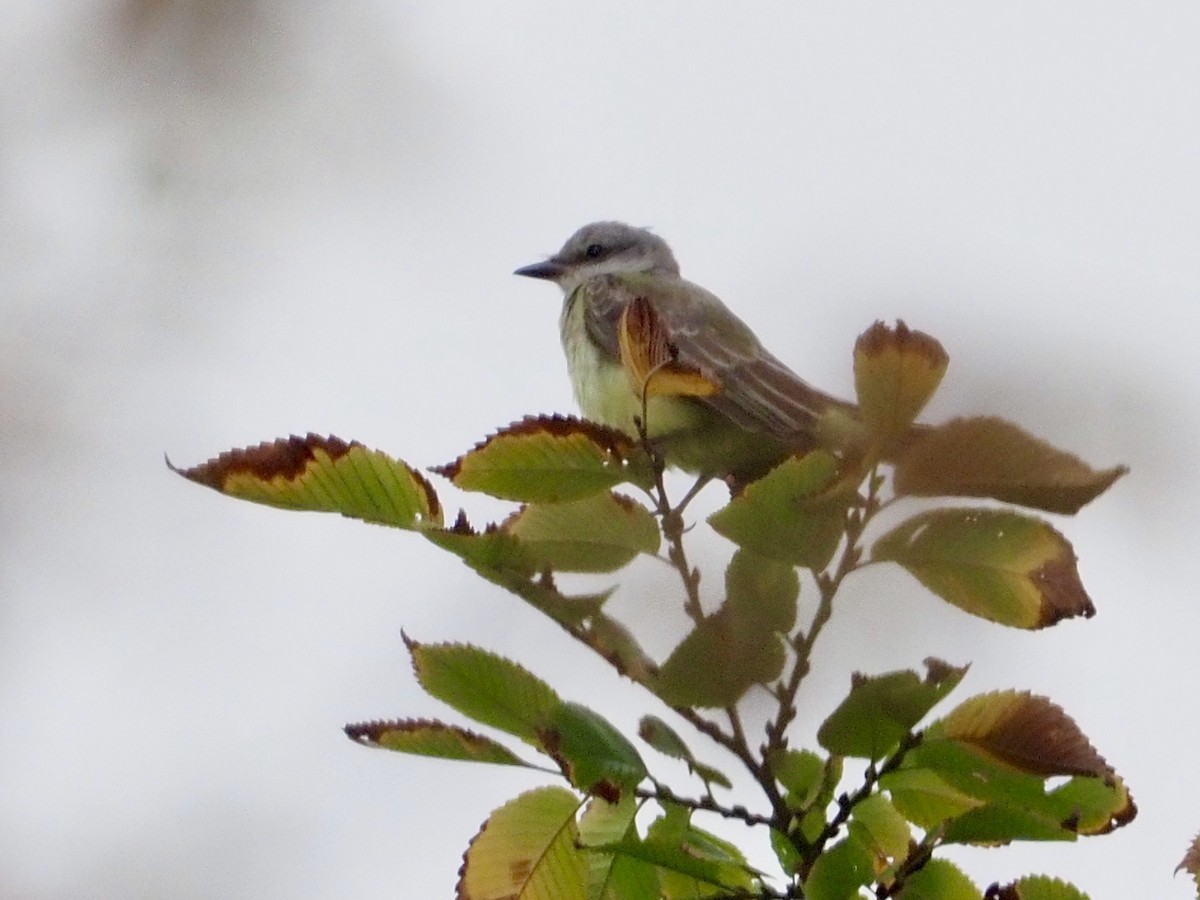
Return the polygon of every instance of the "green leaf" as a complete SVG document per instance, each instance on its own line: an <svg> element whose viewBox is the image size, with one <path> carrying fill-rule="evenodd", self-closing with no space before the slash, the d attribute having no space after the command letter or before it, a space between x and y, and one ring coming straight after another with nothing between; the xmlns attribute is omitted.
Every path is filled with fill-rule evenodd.
<svg viewBox="0 0 1200 900"><path fill-rule="evenodd" d="M972 614L1001 624L1030 629L1049 626L1066 617L1094 615L1094 608L1079 579L1074 552L1069 542L1047 523L1011 512L985 509L941 509L914 516L878 540L872 551L872 560L897 562L940 598Z"/></svg>
<svg viewBox="0 0 1200 900"><path fill-rule="evenodd" d="M577 703L563 702L552 714L547 724L537 730L541 748L557 762L574 787L587 793L598 795L611 802L617 802L647 776L646 768L635 748L611 723L593 711Z"/></svg>
<svg viewBox="0 0 1200 900"><path fill-rule="evenodd" d="M1073 830L1081 834L1090 835L1107 833L1129 822L1136 816L1137 809L1121 778L1074 777L1050 792L1050 797L1057 807L1071 810L1071 823Z"/></svg>
<svg viewBox="0 0 1200 900"><path fill-rule="evenodd" d="M786 790L785 799L790 810L805 810L818 798L824 779L826 762L814 752L807 750L773 751L768 760L768 767L772 775Z"/></svg>
<svg viewBox="0 0 1200 900"><path fill-rule="evenodd" d="M996 801L1022 804L1031 809L1053 816L1054 808L1047 800L1043 778L1019 772L959 742L941 738L935 725L926 730L923 741L906 756L905 768L913 770L928 769L953 788L985 804ZM984 804L977 804L974 810Z"/></svg>
<svg viewBox="0 0 1200 900"><path fill-rule="evenodd" d="M655 662L647 655L627 628L603 613L598 613L591 617L587 627L580 636L589 646L612 664L619 673L640 684L647 684L657 670Z"/></svg>
<svg viewBox="0 0 1200 900"><path fill-rule="evenodd" d="M663 815L650 826L645 840L635 845L626 845L620 851L659 866L664 898L670 900L744 894L752 891L756 883L755 874L735 845L693 825L688 810L673 804L665 804Z"/></svg>
<svg viewBox="0 0 1200 900"><path fill-rule="evenodd" d="M1027 876L1002 887L997 887L988 895L1000 900L1088 900L1088 896L1072 885L1063 881L1045 876Z"/></svg>
<svg viewBox="0 0 1200 900"><path fill-rule="evenodd" d="M888 792L896 808L907 819L927 831L932 830L947 820L957 817L970 810L982 806L986 802L957 789L948 783L930 769L902 769L884 774L880 780L880 787Z"/></svg>
<svg viewBox="0 0 1200 900"><path fill-rule="evenodd" d="M406 464L360 444L309 433L304 437L294 436L248 448L230 450L203 464L185 470L167 465L187 479L234 497L286 509L332 512L378 524L408 529L441 523L441 507L435 491L425 478Z"/></svg>
<svg viewBox="0 0 1200 900"><path fill-rule="evenodd" d="M577 847L578 831L575 818L581 801L569 791L555 787L542 787L522 794L493 812L471 842L465 854L457 890L457 897L472 900L588 900L588 867L584 852Z"/></svg>
<svg viewBox="0 0 1200 900"><path fill-rule="evenodd" d="M904 859L908 853L912 834L908 824L887 798L879 794L872 794L853 806L850 825L851 832L885 865Z"/></svg>
<svg viewBox="0 0 1200 900"><path fill-rule="evenodd" d="M1136 816L1137 809L1123 784L1070 717L1048 699L1023 692L1001 691L972 697L927 730L928 747L921 747L917 760L938 760L940 774L967 792L1001 805L1016 803L1067 833L1103 833L1126 824ZM981 810L972 814L954 833L960 836L969 824L971 840L981 833L980 822L995 830L996 813ZM1013 840L1044 828L1023 821L1009 830ZM1077 776L1045 795L1044 778L1065 775ZM951 742L969 752L965 757L940 746Z"/></svg>
<svg viewBox="0 0 1200 900"><path fill-rule="evenodd" d="M733 787L728 777L715 768L702 764L697 761L688 747L679 735L657 716L646 715L639 721L639 736L653 748L666 755L686 762L690 771L697 775L709 785L715 783L726 788Z"/></svg>
<svg viewBox="0 0 1200 900"><path fill-rule="evenodd" d="M778 636L757 631L745 632L738 627L744 624L725 607L706 617L681 641L663 664L650 686L663 701L674 707L724 708L737 702L752 685L770 682L781 673L785 660L785 652Z"/></svg>
<svg viewBox="0 0 1200 900"><path fill-rule="evenodd" d="M499 431L453 462L433 469L464 490L479 491L504 499L526 502L557 502L579 499L608 489L624 481L646 485L647 472L643 455L636 445L619 432L574 417L543 416L526 418Z"/></svg>
<svg viewBox="0 0 1200 900"><path fill-rule="evenodd" d="M797 873L804 862L803 858L793 842L783 833L777 829L770 828L770 840L771 846L783 871L789 876Z"/></svg>
<svg viewBox="0 0 1200 900"><path fill-rule="evenodd" d="M901 741L932 708L958 684L967 668L956 668L929 658L925 679L910 669L871 677L856 675L853 679L850 693L820 727L817 738L821 746L835 755L880 759L894 751Z"/></svg>
<svg viewBox="0 0 1200 900"><path fill-rule="evenodd" d="M428 693L475 720L514 735L535 746L541 746L538 731L549 723L562 705L562 701L550 686L517 664L473 646L460 644L422 644L405 637L417 680Z"/></svg>
<svg viewBox="0 0 1200 900"><path fill-rule="evenodd" d="M1042 812L1020 805L996 801L970 811L946 823L942 836L943 842L986 846L996 844L1005 844L1015 840L1036 841L1075 841L1076 833Z"/></svg>
<svg viewBox="0 0 1200 900"><path fill-rule="evenodd" d="M939 426L923 430L897 461L893 485L897 495L986 497L1050 512L1073 514L1129 471L1124 465L1096 471L1074 455L1057 449L1011 423L995 417L958 418Z"/></svg>
<svg viewBox="0 0 1200 900"><path fill-rule="evenodd" d="M697 856L687 845L677 845L652 836L642 841L626 840L594 849L653 866L657 870L662 896L668 900L746 895L753 890L754 880L742 865Z"/></svg>
<svg viewBox="0 0 1200 900"><path fill-rule="evenodd" d="M856 392L863 421L887 445L891 440L903 435L936 390L947 368L949 357L939 342L923 332L910 330L902 321L893 329L877 322L857 339L854 354L854 365Z"/></svg>
<svg viewBox="0 0 1200 900"><path fill-rule="evenodd" d="M828 564L844 532L845 511L857 496L850 485L837 483L838 463L832 455L824 451L814 451L803 456L789 458L763 477L751 483L725 507L712 514L707 520L713 529L737 545L765 557L814 570L821 570Z"/></svg>
<svg viewBox="0 0 1200 900"><path fill-rule="evenodd" d="M906 756L905 767L912 771L929 770L953 789L976 800L976 805L936 823L911 818L926 828L939 827L945 841L972 844L1006 843L1015 840L1074 840L1077 833L1096 833L1124 825L1136 815L1136 809L1120 782L1086 776L1075 776L1078 780L1094 782L1090 785L1068 784L1049 793L1045 789L1045 776L1019 771L970 745L942 737L940 723L927 728L925 740ZM909 815L902 792L892 791L898 809ZM897 784L892 774L881 780L884 787L895 788Z"/></svg>
<svg viewBox="0 0 1200 900"><path fill-rule="evenodd" d="M787 634L795 625L800 584L798 573L794 567L743 549L735 553L726 571L726 605L732 615L742 621L737 630L753 635L752 642L771 633Z"/></svg>
<svg viewBox="0 0 1200 900"><path fill-rule="evenodd" d="M348 737L363 745L412 754L455 760L484 762L535 768L492 739L460 727L424 719L380 721L348 725L344 729Z"/></svg>
<svg viewBox="0 0 1200 900"><path fill-rule="evenodd" d="M467 521L465 515L461 514L451 529L427 529L422 532L431 542L457 555L471 568L483 577L524 599L532 606L570 629L598 613L612 591L599 594L572 596L562 594L547 576L536 573L536 561L532 553L513 536L491 526L483 532L476 532Z"/></svg>
<svg viewBox="0 0 1200 900"><path fill-rule="evenodd" d="M646 508L627 497L609 492L600 492L573 502L532 504L526 506L503 523L504 530L516 537L540 569L573 572L611 572L624 566L640 553L653 554L659 549L660 533L656 520Z"/></svg>
<svg viewBox="0 0 1200 900"><path fill-rule="evenodd" d="M682 641L663 664L652 689L671 706L722 707L734 704L752 685L768 683L779 676L786 658L780 633L788 631L795 622L799 577L792 567L741 549L734 556L726 572L726 601L718 611L704 618Z"/></svg>
<svg viewBox="0 0 1200 900"><path fill-rule="evenodd" d="M500 573L529 579L537 570L533 555L513 536L490 525L484 532L478 532L471 527L464 514L460 514L454 525L448 529L426 529L423 533L425 537L438 546L458 556L472 568L490 577Z"/></svg>
<svg viewBox="0 0 1200 900"><path fill-rule="evenodd" d="M902 900L978 900L983 894L966 875L952 863L939 859L932 859L907 878L898 896Z"/></svg>
<svg viewBox="0 0 1200 900"><path fill-rule="evenodd" d="M636 842L638 838L634 818L640 805L633 794L626 793L616 805L595 796L590 800L579 822L580 846L584 849L589 868L589 900L639 900L659 896L661 892L656 868L648 863L626 856L595 850L595 847L627 841Z"/></svg>
<svg viewBox="0 0 1200 900"><path fill-rule="evenodd" d="M871 853L855 838L849 837L826 849L817 859L804 885L806 900L845 900L859 896L859 889L872 881L874 876Z"/></svg>
<svg viewBox="0 0 1200 900"><path fill-rule="evenodd" d="M682 738L661 719L652 715L645 715L639 721L639 737L656 750L672 758L686 761L690 764L694 758L690 750Z"/></svg>

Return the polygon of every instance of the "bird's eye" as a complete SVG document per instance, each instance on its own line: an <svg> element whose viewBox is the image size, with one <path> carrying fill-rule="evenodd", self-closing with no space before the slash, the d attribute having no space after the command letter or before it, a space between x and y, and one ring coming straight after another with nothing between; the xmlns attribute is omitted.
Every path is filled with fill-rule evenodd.
<svg viewBox="0 0 1200 900"><path fill-rule="evenodd" d="M598 259L603 253L604 249L602 245L598 243L594 243L587 246L585 253L586 256L591 259Z"/></svg>

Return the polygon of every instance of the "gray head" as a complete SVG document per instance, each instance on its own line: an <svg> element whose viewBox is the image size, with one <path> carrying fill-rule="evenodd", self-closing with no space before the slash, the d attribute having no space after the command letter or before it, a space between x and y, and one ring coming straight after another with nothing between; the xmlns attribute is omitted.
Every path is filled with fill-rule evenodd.
<svg viewBox="0 0 1200 900"><path fill-rule="evenodd" d="M588 224L576 231L556 254L546 261L517 269L514 274L553 281L569 293L581 282L592 277L607 274L651 273L679 277L679 267L669 247L663 239L647 230L609 221Z"/></svg>

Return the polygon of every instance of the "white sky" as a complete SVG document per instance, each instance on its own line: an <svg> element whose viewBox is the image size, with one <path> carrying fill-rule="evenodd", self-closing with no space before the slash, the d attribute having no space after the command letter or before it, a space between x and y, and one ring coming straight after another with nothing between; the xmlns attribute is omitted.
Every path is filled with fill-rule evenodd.
<svg viewBox="0 0 1200 900"><path fill-rule="evenodd" d="M357 438L422 466L447 461L495 426L527 413L572 408L556 335L557 294L508 273L556 249L576 226L601 217L652 225L672 243L687 275L720 294L807 378L848 394L853 338L875 319L900 317L942 339L953 363L928 419L979 411L1004 415L1103 466L1123 460L1134 472L1074 521L1061 520L1100 614L1034 635L983 625L904 584L896 571L865 575L842 605L805 697L801 736L841 697L851 671L918 666L926 654L974 664L961 696L1009 685L1047 694L1066 708L1131 785L1141 817L1109 838L956 855L981 886L1036 870L1072 879L1095 898L1194 895L1172 871L1200 824L1197 746L1194 564L1200 271L1200 5L1177 3L717 3L292 3L281 0L9 0L0 14L0 863L0 895L8 899L450 896L464 844L492 807L546 778L360 750L340 735L343 722L403 714L457 717L420 693L409 673L399 628L422 640L471 640L512 656L626 728L657 707L520 605L413 535L231 502L170 475L161 456L189 465L227 448L307 429ZM665 653L680 620L659 598L674 585L649 563L613 607ZM700 757L724 761L697 736Z"/></svg>

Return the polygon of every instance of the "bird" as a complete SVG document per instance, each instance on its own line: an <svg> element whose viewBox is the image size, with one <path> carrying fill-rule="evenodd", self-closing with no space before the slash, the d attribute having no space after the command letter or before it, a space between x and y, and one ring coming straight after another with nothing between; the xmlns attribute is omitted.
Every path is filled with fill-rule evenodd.
<svg viewBox="0 0 1200 900"><path fill-rule="evenodd" d="M856 406L813 387L767 350L754 332L713 293L683 278L671 246L654 232L615 221L598 221L581 227L548 259L516 269L514 274L555 283L563 291L560 334L575 399L585 418L651 444L667 465L709 479L724 479L732 486L752 482L789 457L822 447L842 457L867 440Z"/></svg>

